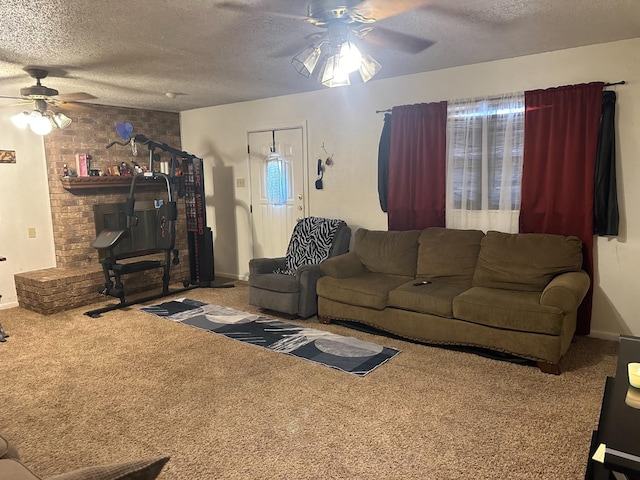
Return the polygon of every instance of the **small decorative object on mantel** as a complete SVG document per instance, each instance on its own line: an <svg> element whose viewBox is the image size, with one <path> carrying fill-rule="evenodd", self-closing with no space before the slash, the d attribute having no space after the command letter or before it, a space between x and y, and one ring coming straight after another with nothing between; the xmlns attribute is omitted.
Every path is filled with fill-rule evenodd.
<svg viewBox="0 0 640 480"><path fill-rule="evenodd" d="M124 162L122 162L119 167L119 174L122 176L133 176L133 172L131 167L128 163Z"/></svg>
<svg viewBox="0 0 640 480"><path fill-rule="evenodd" d="M108 167L107 165L106 174L108 176L120 176L120 167L117 165L109 165Z"/></svg>
<svg viewBox="0 0 640 480"><path fill-rule="evenodd" d="M76 166L77 176L84 177L89 176L90 164L90 155L84 154L76 154Z"/></svg>

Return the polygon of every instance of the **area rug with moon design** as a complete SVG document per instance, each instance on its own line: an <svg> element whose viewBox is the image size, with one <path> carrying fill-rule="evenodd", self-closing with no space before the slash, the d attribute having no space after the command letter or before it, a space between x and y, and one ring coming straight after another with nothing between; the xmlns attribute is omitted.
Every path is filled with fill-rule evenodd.
<svg viewBox="0 0 640 480"><path fill-rule="evenodd" d="M354 338L283 322L279 320L236 310L231 308L205 303L187 298L183 298L141 308L145 312L239 341L297 357L359 376L364 376L399 353L397 349L382 346Z"/></svg>

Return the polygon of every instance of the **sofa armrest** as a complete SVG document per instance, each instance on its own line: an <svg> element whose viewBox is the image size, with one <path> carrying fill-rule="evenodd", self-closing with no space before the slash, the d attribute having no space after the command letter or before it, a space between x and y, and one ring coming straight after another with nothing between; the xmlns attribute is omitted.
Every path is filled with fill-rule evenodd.
<svg viewBox="0 0 640 480"><path fill-rule="evenodd" d="M304 265L298 268L295 273L296 278L300 281L302 277L309 278L315 278L316 280L324 275L320 268L320 264L312 264L310 265Z"/></svg>
<svg viewBox="0 0 640 480"><path fill-rule="evenodd" d="M249 275L258 274L273 273L273 271L279 268L286 269L286 257L279 257L277 258L256 258L250 259L249 264Z"/></svg>
<svg viewBox="0 0 640 480"><path fill-rule="evenodd" d="M328 276L336 278L344 278L351 277L366 271L366 269L357 255L353 252L349 252L345 254L329 258L320 263L320 267L323 273Z"/></svg>
<svg viewBox="0 0 640 480"><path fill-rule="evenodd" d="M571 312L576 310L584 298L591 282L587 273L583 271L577 272L570 272L559 275L553 279L545 288L542 293L540 301L541 305L557 307L564 312Z"/></svg>

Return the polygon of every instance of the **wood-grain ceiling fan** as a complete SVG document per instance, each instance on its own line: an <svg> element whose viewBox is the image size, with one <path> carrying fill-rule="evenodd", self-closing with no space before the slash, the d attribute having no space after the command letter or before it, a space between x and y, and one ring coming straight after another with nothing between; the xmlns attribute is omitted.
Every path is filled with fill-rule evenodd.
<svg viewBox="0 0 640 480"><path fill-rule="evenodd" d="M412 54L417 54L434 44L432 41L381 27L378 23L382 20L423 7L433 2L433 0L335 0L312 0L308 7L308 17L295 17L327 30L326 34L331 37L331 29L336 25L343 25L352 33L365 42L381 47L388 48Z"/></svg>
<svg viewBox="0 0 640 480"><path fill-rule="evenodd" d="M48 106L53 106L57 109L70 107L76 105L82 100L88 100L96 97L82 92L64 95L60 95L58 90L42 85L41 80L48 76L48 70L41 67L28 66L23 69L35 80L37 84L20 89L20 97L2 95L0 98L20 100L19 105L26 105L33 104L33 109L14 115L11 119L16 126L23 128L29 126L34 133L45 135L55 128L66 128L72 120L63 113L50 111Z"/></svg>
<svg viewBox="0 0 640 480"><path fill-rule="evenodd" d="M34 85L20 89L20 96L12 96L0 95L0 98L20 100L19 104L26 104L33 103L35 108L44 112L49 105L61 108L65 108L72 107L82 101L94 99L97 98L87 93L79 92L68 94L59 94L58 90L42 85L41 80L48 76L49 72L46 68L33 66L27 66L22 69L37 81Z"/></svg>
<svg viewBox="0 0 640 480"><path fill-rule="evenodd" d="M380 70L381 66L369 54L363 54L355 47L352 41L363 42L372 46L386 48L412 54L418 54L436 42L385 28L378 25L379 21L427 6L435 0L311 0L308 6L308 16L303 16L272 12L268 12L274 15L301 20L325 30L306 37L305 41L313 43L293 58L292 62L299 73L307 77L311 77L328 86L349 84L352 72L359 71L362 81L367 81ZM342 50L346 45L348 53L355 50L360 62L359 66L336 81L337 65L345 56ZM250 7L233 1L221 3L224 8L246 11Z"/></svg>

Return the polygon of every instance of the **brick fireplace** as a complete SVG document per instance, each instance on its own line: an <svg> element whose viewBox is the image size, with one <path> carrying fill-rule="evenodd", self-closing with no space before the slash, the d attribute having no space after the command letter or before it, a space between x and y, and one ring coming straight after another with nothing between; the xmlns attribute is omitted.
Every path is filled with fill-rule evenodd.
<svg viewBox="0 0 640 480"><path fill-rule="evenodd" d="M126 162L130 165L135 161L142 165L148 165L148 151L144 146L138 145L138 156L134 158L131 148L116 145L107 150L106 145L115 140L121 140L115 130L115 123L119 121L132 123L135 133L141 133L161 143L165 143L177 149L181 149L179 119L178 113L151 111L103 106L86 105L70 114L74 122L64 130L56 130L44 138L56 260L56 267L16 274L15 281L19 306L41 313L48 314L105 300L97 291L105 283L97 251L91 246L97 234L94 224L93 205L98 204L123 203L130 192L125 179L108 178L92 179L97 183L79 186L62 180L63 166L75 169L77 154L88 154L92 156L91 168L107 171L108 167ZM178 200L178 216L176 246L180 252L181 264L171 267L172 280L178 282L189 277L189 267L184 203ZM124 281L127 294L161 285L161 269L157 269L126 276ZM159 187L146 187L136 190L136 201L151 200L165 197L166 189Z"/></svg>

